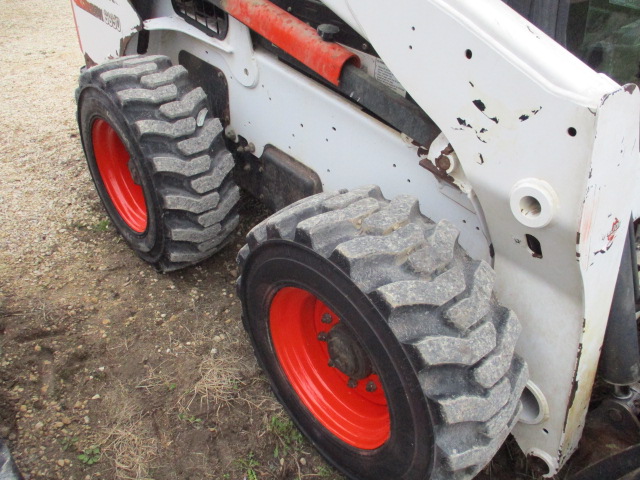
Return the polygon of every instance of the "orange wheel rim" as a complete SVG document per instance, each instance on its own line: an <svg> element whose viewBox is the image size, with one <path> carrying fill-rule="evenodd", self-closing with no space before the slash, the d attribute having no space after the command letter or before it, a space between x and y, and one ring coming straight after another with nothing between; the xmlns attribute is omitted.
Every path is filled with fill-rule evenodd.
<svg viewBox="0 0 640 480"><path fill-rule="evenodd" d="M357 449L372 450L378 448L389 439L391 430L389 409L384 391L378 375L373 373L358 381L356 387L349 386L349 377L337 368L329 366L331 358L326 341L322 340L341 320L321 301L313 294L300 288L286 287L278 291L271 304L269 323L271 337L277 358L291 386L307 409L324 427L341 440Z"/></svg>
<svg viewBox="0 0 640 480"><path fill-rule="evenodd" d="M92 141L95 158L102 182L117 212L124 222L136 233L146 232L148 220L147 209L143 188L135 182L129 168L130 154L115 130L107 121L99 118L94 121L92 127Z"/></svg>

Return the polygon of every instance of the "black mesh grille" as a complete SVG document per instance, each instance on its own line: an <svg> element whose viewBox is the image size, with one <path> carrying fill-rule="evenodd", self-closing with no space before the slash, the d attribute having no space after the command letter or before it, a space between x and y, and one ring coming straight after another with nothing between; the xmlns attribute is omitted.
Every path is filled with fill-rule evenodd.
<svg viewBox="0 0 640 480"><path fill-rule="evenodd" d="M173 5L175 12L187 21L187 22L213 37L223 39L226 35L228 22L226 13L208 1L204 0L172 0Z"/></svg>

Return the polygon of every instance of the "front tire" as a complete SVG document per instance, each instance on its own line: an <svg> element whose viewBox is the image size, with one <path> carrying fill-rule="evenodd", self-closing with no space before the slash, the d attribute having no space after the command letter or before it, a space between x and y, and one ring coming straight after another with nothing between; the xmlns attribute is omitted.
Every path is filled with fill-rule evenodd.
<svg viewBox="0 0 640 480"><path fill-rule="evenodd" d="M173 65L165 56L136 56L116 59L86 70L82 73L77 94L79 127L87 161L96 189L113 224L136 253L144 260L163 272L179 269L206 259L225 246L238 223L237 204L240 192L232 178L233 158L225 147L220 120L211 117L207 98L203 90L190 82L185 67Z"/></svg>
<svg viewBox="0 0 640 480"><path fill-rule="evenodd" d="M375 186L345 192L321 193L283 209L253 229L238 257L243 270L239 285L245 323L256 352L276 394L302 431L326 458L350 478L362 480L456 479L471 478L489 462L516 422L520 411L520 395L528 377L525 363L512 353L520 328L514 313L498 305L492 293L494 273L486 263L472 261L457 244L457 231L449 222L432 223L420 214L416 198L401 195L389 203Z"/></svg>

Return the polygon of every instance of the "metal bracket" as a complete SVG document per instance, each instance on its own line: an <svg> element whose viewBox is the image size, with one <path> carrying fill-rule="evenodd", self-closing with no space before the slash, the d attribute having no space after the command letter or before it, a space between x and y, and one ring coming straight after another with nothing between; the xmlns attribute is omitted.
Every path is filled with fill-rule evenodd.
<svg viewBox="0 0 640 480"><path fill-rule="evenodd" d="M634 448L637 453L640 442L640 382L627 387L615 387L614 393L602 401L600 405L588 414L584 435L578 450L569 463L575 466L583 467L571 480L588 480L604 478L618 479L623 478L627 479L626 474L640 468L640 460L637 455L629 455Z"/></svg>

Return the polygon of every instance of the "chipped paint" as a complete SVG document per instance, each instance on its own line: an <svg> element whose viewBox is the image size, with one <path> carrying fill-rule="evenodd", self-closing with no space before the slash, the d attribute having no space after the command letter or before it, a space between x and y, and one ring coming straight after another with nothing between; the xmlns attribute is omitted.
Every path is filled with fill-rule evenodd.
<svg viewBox="0 0 640 480"><path fill-rule="evenodd" d="M457 188L468 195L473 191L463 171L456 153L451 145L443 134L440 134L432 143L428 150L422 146L413 143L417 148L417 154L420 159L418 164L432 173L437 178ZM468 128L472 128L463 118L457 118L458 123ZM481 154L480 156L483 163L484 161Z"/></svg>
<svg viewBox="0 0 640 480"><path fill-rule="evenodd" d="M477 99L472 102L477 109L481 112L490 120L497 124L499 123L499 119L495 116L493 117L486 113L486 107L483 101L479 99Z"/></svg>
<svg viewBox="0 0 640 480"><path fill-rule="evenodd" d="M116 58L125 54L128 44L142 28L142 22L134 8L127 0L113 0L107 3L93 0L72 0L72 5L82 49L85 56L87 66L98 64L112 58Z"/></svg>
<svg viewBox="0 0 640 480"><path fill-rule="evenodd" d="M560 460L561 465L576 448L584 425L584 417L588 408L606 326L624 242L616 241L617 237L626 233L626 226L618 219L630 217L634 186L638 171L638 152L635 146L638 135L638 110L640 98L637 91L633 88L633 101L624 95L625 89L619 88L602 96L601 105L596 110L586 109L588 115L596 121L593 136L592 159L585 174L586 183L579 228L576 237L577 254L584 287L584 317L581 327L580 352L577 361L563 429ZM616 164L620 168L610 168Z"/></svg>
<svg viewBox="0 0 640 480"><path fill-rule="evenodd" d="M607 244L602 248L594 252L594 255L607 253L612 246L616 237L618 231L620 227L620 222L618 218L615 218L611 227L611 228L607 234L603 236L603 240Z"/></svg>

